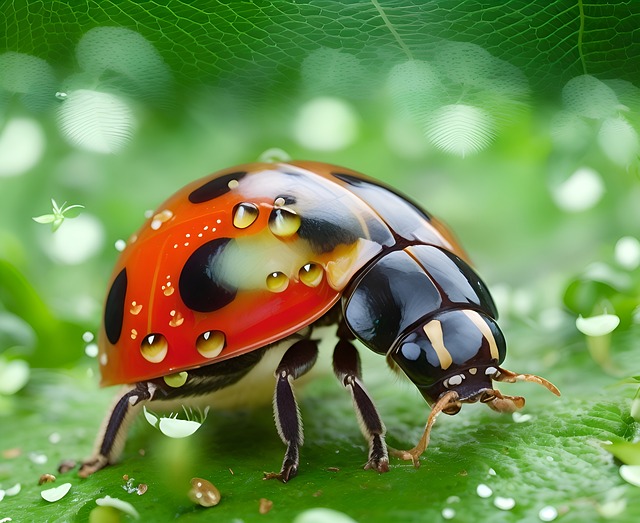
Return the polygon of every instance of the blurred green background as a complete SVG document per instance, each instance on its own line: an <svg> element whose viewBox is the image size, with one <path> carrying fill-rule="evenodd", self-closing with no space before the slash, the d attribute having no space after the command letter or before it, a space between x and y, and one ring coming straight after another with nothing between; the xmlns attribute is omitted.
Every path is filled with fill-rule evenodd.
<svg viewBox="0 0 640 523"><path fill-rule="evenodd" d="M637 389L640 381L640 32L640 2L508 1L490 5L478 1L434 0L195 2L86 2L81 5L13 0L0 6L0 516L19 521L119 521L133 518L114 509L94 511L95 499L109 495L132 503L144 520L299 521L337 521L334 515L307 510L326 506L358 521L550 521L637 521L640 511ZM70 472L57 478L74 486L57 504L40 499L39 475L56 472L58 460L87 456L113 390L99 390L93 343L118 241L127 239L142 223L145 214L186 183L220 169L264 158L288 158L343 164L395 186L451 226L494 293L509 346L506 368L545 375L564 392L560 400L528 384L501 387L529 399L523 420L476 406L438 422L420 470L393 459L391 473L379 476L361 469L366 452L347 396L328 374L300 393L307 431L300 476L288 485L262 481L260 472L277 468L282 450L267 408L250 413L212 413L201 432L176 444L141 422L135 425L122 463L83 481ZM417 393L391 375L381 359L363 352L366 381L383 414L393 447L413 446L420 434L428 412ZM221 505L205 510L186 499L189 477L209 478L222 492ZM53 221L52 201L84 206L78 216L57 216L57 228L32 220ZM123 473L150 486L142 497L123 490ZM268 514L258 513L260 497L274 502ZM475 492L479 484L487 484L494 494L484 499Z"/></svg>

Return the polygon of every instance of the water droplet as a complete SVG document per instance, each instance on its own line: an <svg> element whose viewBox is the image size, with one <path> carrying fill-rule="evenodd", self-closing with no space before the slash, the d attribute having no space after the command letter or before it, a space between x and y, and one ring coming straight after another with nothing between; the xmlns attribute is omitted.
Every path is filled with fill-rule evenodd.
<svg viewBox="0 0 640 523"><path fill-rule="evenodd" d="M185 370L181 372L168 375L163 378L166 384L171 387L176 388L183 386L186 382L188 378L188 374Z"/></svg>
<svg viewBox="0 0 640 523"><path fill-rule="evenodd" d="M201 478L191 478L191 484L192 486L188 494L191 501L204 507L209 507L217 505L220 502L221 496L219 491L213 484L206 480Z"/></svg>
<svg viewBox="0 0 640 523"><path fill-rule="evenodd" d="M255 222L258 217L259 211L257 206L252 203L243 202L235 206L233 213L233 224L236 228L245 229Z"/></svg>
<svg viewBox="0 0 640 523"><path fill-rule="evenodd" d="M130 312L132 315L136 315L139 314L143 307L142 304L137 304L137 302L133 301L131 304Z"/></svg>
<svg viewBox="0 0 640 523"><path fill-rule="evenodd" d="M156 363L163 361L167 354L168 350L168 343L165 337L161 334L152 333L146 336L141 344L140 350L143 357L149 362Z"/></svg>
<svg viewBox="0 0 640 523"><path fill-rule="evenodd" d="M322 280L324 272L322 266L316 263L311 262L304 265L299 271L298 277L301 282L310 287L317 287Z"/></svg>
<svg viewBox="0 0 640 523"><path fill-rule="evenodd" d="M173 315L172 313L172 318L168 324L172 327L177 327L183 324L184 320L184 318L179 312L171 311L175 313Z"/></svg>
<svg viewBox="0 0 640 523"><path fill-rule="evenodd" d="M293 211L289 209L279 207L272 210L269 219L269 227L272 233L280 237L287 237L291 236L297 232L301 224L300 216Z"/></svg>
<svg viewBox="0 0 640 523"><path fill-rule="evenodd" d="M57 99L62 101L67 99L68 95L66 92L61 92L59 91L55 93L55 96Z"/></svg>
<svg viewBox="0 0 640 523"><path fill-rule="evenodd" d="M485 484L479 484L476 489L476 492L478 496L482 498L486 498L490 497L493 493L492 489Z"/></svg>
<svg viewBox="0 0 640 523"><path fill-rule="evenodd" d="M273 272L268 275L266 279L266 284L269 291L276 292L283 292L288 286L289 282L289 278L282 272Z"/></svg>
<svg viewBox="0 0 640 523"><path fill-rule="evenodd" d="M224 333L218 330L213 330L205 332L198 337L196 341L196 349L201 355L209 359L214 358L221 353L225 345L226 341Z"/></svg>

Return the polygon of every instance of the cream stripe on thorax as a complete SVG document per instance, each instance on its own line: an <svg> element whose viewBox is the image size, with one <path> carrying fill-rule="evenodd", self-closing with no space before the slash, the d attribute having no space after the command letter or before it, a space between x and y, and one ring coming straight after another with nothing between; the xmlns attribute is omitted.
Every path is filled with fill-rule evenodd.
<svg viewBox="0 0 640 523"><path fill-rule="evenodd" d="M441 323L439 320L430 320L423 328L423 330L430 341L435 351L442 369L445 370L452 364L452 358L444 343L443 334Z"/></svg>
<svg viewBox="0 0 640 523"><path fill-rule="evenodd" d="M482 334L488 341L492 358L499 360L499 353L495 339L495 338L490 328L487 324L481 317L478 312L471 310L466 309L462 311L474 324Z"/></svg>

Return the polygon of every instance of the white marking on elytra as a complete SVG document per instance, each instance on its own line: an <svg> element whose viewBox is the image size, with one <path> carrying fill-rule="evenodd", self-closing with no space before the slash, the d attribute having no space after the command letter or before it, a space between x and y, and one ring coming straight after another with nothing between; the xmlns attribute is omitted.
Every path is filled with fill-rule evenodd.
<svg viewBox="0 0 640 523"><path fill-rule="evenodd" d="M497 372L497 368L493 367L489 367L485 370L485 374L488 375L492 375L496 373Z"/></svg>
<svg viewBox="0 0 640 523"><path fill-rule="evenodd" d="M471 368L470 367L469 372L471 375L475 375L477 372L477 368Z"/></svg>
<svg viewBox="0 0 640 523"><path fill-rule="evenodd" d="M221 222L221 219L217 219L216 222L218 224L222 223Z"/></svg>
<svg viewBox="0 0 640 523"><path fill-rule="evenodd" d="M238 187L239 185L239 184L238 180L235 179L231 179L227 184L229 189L234 189Z"/></svg>

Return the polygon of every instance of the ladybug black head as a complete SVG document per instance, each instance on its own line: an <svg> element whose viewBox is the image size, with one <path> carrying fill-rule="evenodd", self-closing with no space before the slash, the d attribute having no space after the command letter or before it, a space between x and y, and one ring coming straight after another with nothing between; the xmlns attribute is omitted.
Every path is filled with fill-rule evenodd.
<svg viewBox="0 0 640 523"><path fill-rule="evenodd" d="M432 405L445 393L455 390L457 398L442 411L452 415L459 411L461 403L469 403L477 401L490 402L496 397L492 385L492 379L499 375L499 364L505 359L506 345L504 337L494 320L481 312L469 309L458 309L445 311L427 318L398 339L388 355L404 372L418 388L428 403Z"/></svg>

